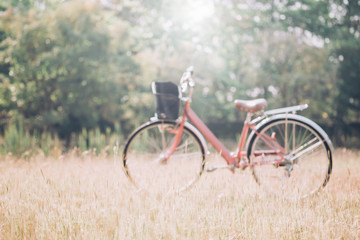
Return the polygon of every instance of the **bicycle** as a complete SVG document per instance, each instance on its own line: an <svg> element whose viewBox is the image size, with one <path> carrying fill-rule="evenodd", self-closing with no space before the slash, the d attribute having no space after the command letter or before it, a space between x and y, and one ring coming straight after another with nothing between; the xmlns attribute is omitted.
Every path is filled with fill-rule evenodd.
<svg viewBox="0 0 360 240"><path fill-rule="evenodd" d="M147 189L160 186L178 192L187 189L197 181L205 170L206 157L209 153L207 147L206 140L211 143L216 150L227 163L222 166L207 167L207 173L223 168L231 170L250 168L257 183L263 186L271 192L289 198L302 198L316 193L328 183L332 169L332 153L334 148L330 139L323 129L313 121L296 113L307 108L307 104L265 111L267 104L266 99L242 100L235 100L235 107L247 113L236 151L230 152L215 136L190 107L195 83L192 77L193 68L188 68L181 78L179 86L170 82L153 82L152 89L157 101L155 117L135 130L127 140L123 153L123 168L128 179L139 189ZM181 114L179 114L179 108L180 102L184 102ZM184 98L181 93L188 93Z"/></svg>

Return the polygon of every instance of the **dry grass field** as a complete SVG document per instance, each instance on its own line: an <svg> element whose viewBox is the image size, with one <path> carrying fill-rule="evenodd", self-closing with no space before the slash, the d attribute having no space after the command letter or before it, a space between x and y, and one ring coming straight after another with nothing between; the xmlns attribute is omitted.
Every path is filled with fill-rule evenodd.
<svg viewBox="0 0 360 240"><path fill-rule="evenodd" d="M35 157L29 160L16 159L9 157L0 161L0 239L7 239L360 239L360 153L338 149L335 155L332 174L328 186L317 196L295 202L291 202L268 195L264 190L257 186L248 169L233 174L226 170L219 170L213 173L206 173L194 187L182 194L169 194L138 191L130 185L121 168L120 159L85 156L75 157L70 154L55 158Z"/></svg>

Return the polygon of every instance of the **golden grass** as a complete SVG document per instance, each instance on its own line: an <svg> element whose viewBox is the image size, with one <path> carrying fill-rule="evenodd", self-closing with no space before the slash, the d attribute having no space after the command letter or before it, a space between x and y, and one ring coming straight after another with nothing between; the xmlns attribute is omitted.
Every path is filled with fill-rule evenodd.
<svg viewBox="0 0 360 240"><path fill-rule="evenodd" d="M122 171L120 159L93 157L76 157L69 155L54 159L39 156L27 161L8 158L0 162L0 239L7 239L360 239L360 154L339 149L335 155L333 170L328 186L318 196L295 202L291 202L271 196L255 184L249 170L233 174L226 170L219 170L213 173L206 173L194 187L181 194L167 194L138 191L131 186Z"/></svg>

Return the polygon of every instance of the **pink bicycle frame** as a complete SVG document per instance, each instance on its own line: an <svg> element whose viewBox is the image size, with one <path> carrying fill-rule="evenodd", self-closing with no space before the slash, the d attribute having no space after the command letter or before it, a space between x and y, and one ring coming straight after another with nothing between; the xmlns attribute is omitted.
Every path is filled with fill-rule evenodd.
<svg viewBox="0 0 360 240"><path fill-rule="evenodd" d="M247 156L247 151L242 150L244 149L249 129L253 130L268 146L272 150L265 150L257 151L253 154L256 156L267 155L279 155L280 159L275 162L280 163L284 161L284 156L285 150L279 144L274 141L275 137L273 136L269 136L265 134L261 134L256 131L255 125L250 123L251 122L245 120L238 146L238 152L232 153L228 150L202 121L190 107L190 102L187 102L184 107L182 119L178 128L171 130L173 134L176 134L174 141L166 153L166 162L174 152L180 141L186 119L187 117L191 122L204 136L213 146L217 150L227 163L227 164L232 166L239 167L240 159ZM242 163L242 167L251 166L261 164L270 164L268 163L260 163L258 162L253 164L249 163Z"/></svg>

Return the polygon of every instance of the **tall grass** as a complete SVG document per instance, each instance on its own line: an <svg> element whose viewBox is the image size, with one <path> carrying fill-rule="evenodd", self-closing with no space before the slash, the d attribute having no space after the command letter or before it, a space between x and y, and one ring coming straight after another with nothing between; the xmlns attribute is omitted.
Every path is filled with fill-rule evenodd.
<svg viewBox="0 0 360 240"><path fill-rule="evenodd" d="M89 150L96 155L103 154L107 155L113 153L113 147L116 146L123 140L122 137L119 125L115 125L114 132L110 128L106 128L105 133L102 133L98 127L92 130L88 130L84 128L80 134L72 134L70 146L73 147L78 147L82 152L89 151Z"/></svg>
<svg viewBox="0 0 360 240"><path fill-rule="evenodd" d="M192 189L180 194L171 194L153 191L138 191L131 186L122 171L120 158L88 157L80 158L76 155L69 154L58 157L33 156L31 161L24 161L10 157L0 163L0 239L360 239L360 154L339 149L335 156L333 173L327 186L319 195L299 201L292 202L269 195L254 182L249 170L239 171L235 174L225 170L219 170L213 173L206 173Z"/></svg>
<svg viewBox="0 0 360 240"><path fill-rule="evenodd" d="M95 155L103 154L104 155L108 155L113 153L113 147L119 145L117 144L122 141L120 127L116 124L114 130L107 128L104 133L100 131L100 128L96 128L92 130L83 129L81 133L77 134L72 134L69 146L68 146L66 150L64 142L62 142L56 134L45 132L40 133L36 131L31 132L24 128L22 124L10 124L5 130L3 136L0 136L0 154L3 155L9 154L24 158L28 158L35 155L42 154L46 156L54 155L58 156L69 149L79 149L81 153L86 152L90 152Z"/></svg>
<svg viewBox="0 0 360 240"><path fill-rule="evenodd" d="M46 132L40 133L36 131L32 132L25 130L22 124L11 124L5 129L4 136L0 137L0 153L3 155L8 154L12 154L18 156L24 157L28 157L32 155L42 153L48 156L48 155L58 153L62 151L63 147L59 139L56 135Z"/></svg>

